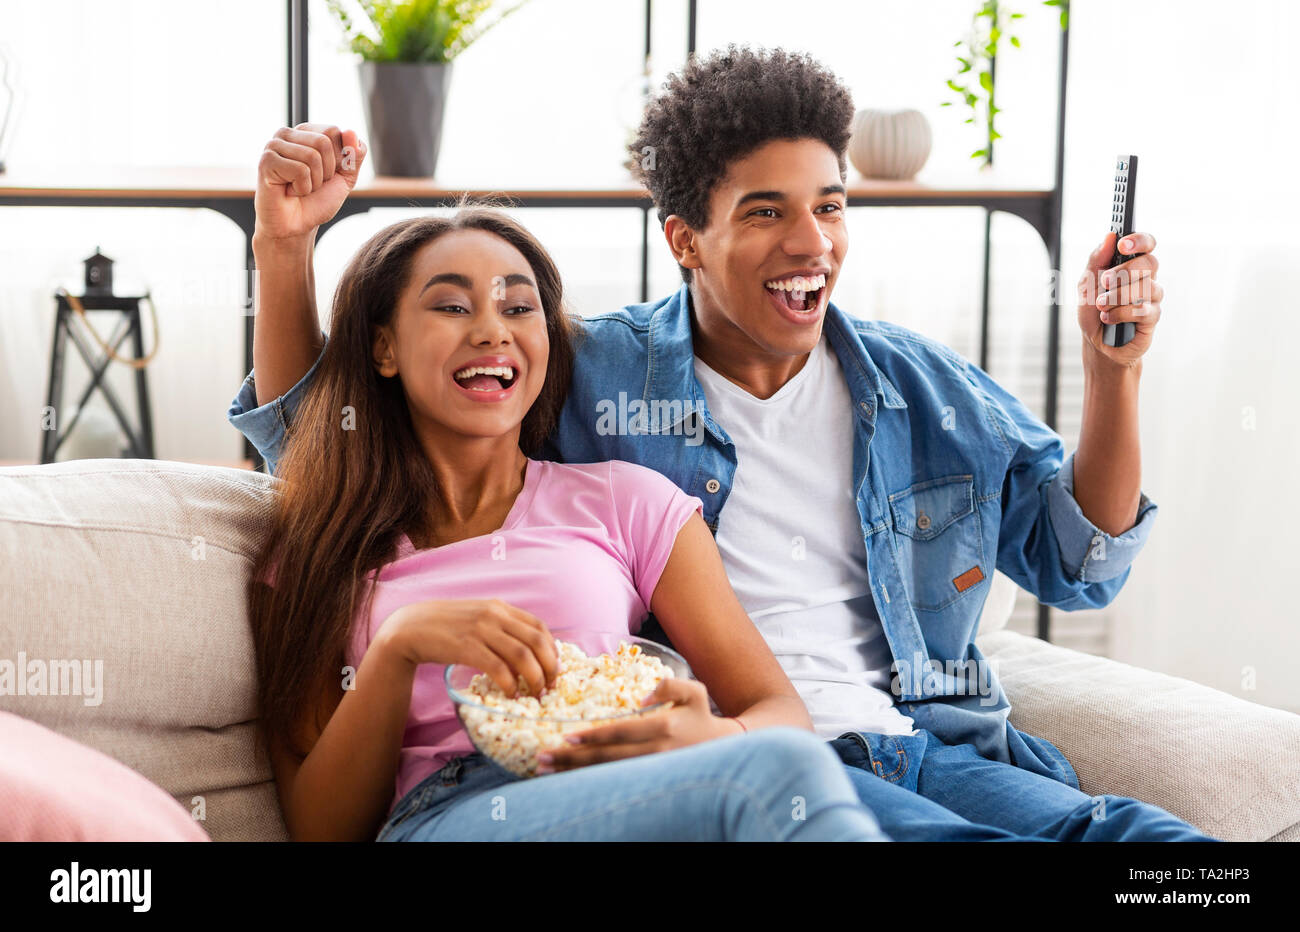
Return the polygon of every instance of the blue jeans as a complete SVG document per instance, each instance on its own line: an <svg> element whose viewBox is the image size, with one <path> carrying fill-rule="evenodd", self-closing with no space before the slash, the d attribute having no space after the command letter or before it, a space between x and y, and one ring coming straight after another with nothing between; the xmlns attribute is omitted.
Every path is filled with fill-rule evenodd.
<svg viewBox="0 0 1300 932"><path fill-rule="evenodd" d="M1134 799L1110 795L1091 797L1064 783L1008 764L983 758L971 744L949 745L924 728L913 736L850 732L829 743L844 762L861 800L876 815L884 831L895 841L1053 840L1058 841L1217 841L1162 809Z"/></svg>
<svg viewBox="0 0 1300 932"><path fill-rule="evenodd" d="M767 728L678 749L529 779L518 779L477 753L454 759L403 796L375 840L380 841L776 841L781 840L886 841L871 813L861 805L845 770L825 742L811 733L792 728Z"/></svg>

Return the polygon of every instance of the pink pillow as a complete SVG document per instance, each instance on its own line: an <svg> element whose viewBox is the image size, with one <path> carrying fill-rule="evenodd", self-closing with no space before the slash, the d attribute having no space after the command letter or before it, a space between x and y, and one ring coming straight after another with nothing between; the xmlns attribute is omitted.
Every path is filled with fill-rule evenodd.
<svg viewBox="0 0 1300 932"><path fill-rule="evenodd" d="M208 841L208 836L192 817L173 797L138 773L106 755L14 714L0 713L0 841Z"/></svg>

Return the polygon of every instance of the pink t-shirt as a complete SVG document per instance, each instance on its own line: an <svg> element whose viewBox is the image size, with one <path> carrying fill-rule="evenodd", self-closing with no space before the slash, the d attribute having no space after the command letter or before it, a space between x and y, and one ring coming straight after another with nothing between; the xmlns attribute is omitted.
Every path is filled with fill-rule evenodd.
<svg viewBox="0 0 1300 932"><path fill-rule="evenodd" d="M356 668L383 622L400 607L418 601L497 598L533 614L552 628L576 628L621 634L636 633L649 613L648 606L679 532L694 511L702 512L702 503L655 470L621 461L586 464L566 464L528 459L524 485L501 528L493 533L418 552L403 535L396 559L368 575L375 589L369 618L355 620L346 661ZM393 804L450 760L473 751L445 689L443 664L423 664L417 669L403 741Z"/></svg>

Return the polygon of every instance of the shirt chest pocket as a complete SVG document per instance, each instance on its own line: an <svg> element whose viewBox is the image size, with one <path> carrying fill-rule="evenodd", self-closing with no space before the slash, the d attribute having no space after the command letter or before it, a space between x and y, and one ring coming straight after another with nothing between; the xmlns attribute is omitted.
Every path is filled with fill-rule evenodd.
<svg viewBox="0 0 1300 932"><path fill-rule="evenodd" d="M973 475L959 475L926 480L889 496L889 501L900 573L909 586L913 609L925 611L939 611L976 590L987 575L983 553L980 517L974 502Z"/></svg>

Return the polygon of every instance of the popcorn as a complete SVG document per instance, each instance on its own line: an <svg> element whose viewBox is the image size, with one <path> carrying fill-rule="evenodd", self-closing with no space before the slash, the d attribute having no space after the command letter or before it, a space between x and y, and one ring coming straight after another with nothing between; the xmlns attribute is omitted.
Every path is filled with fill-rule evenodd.
<svg viewBox="0 0 1300 932"><path fill-rule="evenodd" d="M519 696L510 699L487 674L475 674L465 691L467 698L493 711L458 704L458 713L476 748L518 777L536 776L538 754L546 750L567 746L564 738L568 733L594 727L587 722L618 716L643 714L640 703L665 679L675 674L660 659L644 652L640 646L621 641L615 652L588 657L576 644L557 640L559 666L554 686L535 696L527 695L527 684L519 678Z"/></svg>

